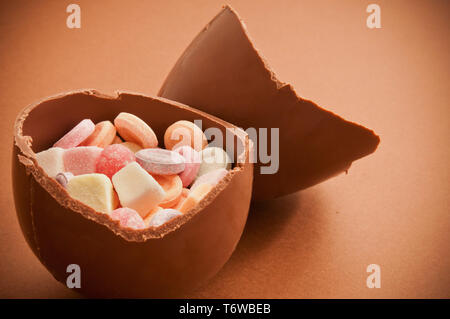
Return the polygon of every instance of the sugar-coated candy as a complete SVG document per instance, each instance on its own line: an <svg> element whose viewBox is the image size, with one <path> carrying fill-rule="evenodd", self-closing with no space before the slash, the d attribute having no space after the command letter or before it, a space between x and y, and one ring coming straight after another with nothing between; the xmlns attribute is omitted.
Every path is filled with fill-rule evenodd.
<svg viewBox="0 0 450 319"><path fill-rule="evenodd" d="M128 207L136 210L144 218L149 212L149 211L163 201L166 195L163 189L155 179L136 162L132 162L127 165L117 172L112 178L113 185L119 197L120 202L123 207Z"/></svg>
<svg viewBox="0 0 450 319"><path fill-rule="evenodd" d="M146 217L144 218L144 222L148 228L149 224L149 223L153 215L157 212L163 209L163 208L159 206L155 206L157 207L152 208L148 213Z"/></svg>
<svg viewBox="0 0 450 319"><path fill-rule="evenodd" d="M62 173L58 173L55 178L57 182L63 186L65 189L67 186L67 184L70 179L75 176L70 172L60 172Z"/></svg>
<svg viewBox="0 0 450 319"><path fill-rule="evenodd" d="M119 208L121 207L118 195L116 191L114 189L113 192L113 209Z"/></svg>
<svg viewBox="0 0 450 319"><path fill-rule="evenodd" d="M158 143L157 137L151 128L142 120L136 116L130 113L122 112L114 119L114 124L118 132L123 139L128 142L132 142L137 144L144 148L152 148L157 147Z"/></svg>
<svg viewBox="0 0 450 319"><path fill-rule="evenodd" d="M175 206L171 207L177 210L179 210L184 201L188 196L190 191L191 190L187 188L183 188L182 191L181 195L178 202Z"/></svg>
<svg viewBox="0 0 450 319"><path fill-rule="evenodd" d="M198 185L205 183L215 186L219 181L225 177L228 172L229 171L223 168L221 168L209 172L197 178L191 187L191 190L195 189Z"/></svg>
<svg viewBox="0 0 450 319"><path fill-rule="evenodd" d="M183 187L182 186L182 181L178 175L154 175L155 180L159 183L164 190L166 195L163 201L158 205L164 208L169 208L177 204L181 196Z"/></svg>
<svg viewBox="0 0 450 319"><path fill-rule="evenodd" d="M63 159L64 149L57 147L53 147L46 150L40 152L36 154L36 159L38 164L46 173L50 178L55 178L58 173L65 172Z"/></svg>
<svg viewBox="0 0 450 319"><path fill-rule="evenodd" d="M108 146L103 149L97 162L96 168L96 172L104 174L111 178L117 172L128 164L135 161L135 157L134 153L124 146L120 144L113 144Z"/></svg>
<svg viewBox="0 0 450 319"><path fill-rule="evenodd" d="M185 161L183 157L179 154L175 152L168 150L156 148L152 148L148 149L144 149L139 151L135 154L137 162L146 170L151 174L164 175L170 175L177 174L181 172L185 169Z"/></svg>
<svg viewBox="0 0 450 319"><path fill-rule="evenodd" d="M94 173L96 172L96 166L103 149L99 147L95 146L80 146L65 150L63 157L64 163L65 171L73 173L74 175L78 175Z"/></svg>
<svg viewBox="0 0 450 319"><path fill-rule="evenodd" d="M139 146L139 145L132 142L124 142L120 144L126 147L131 151L134 153L135 153L141 150L143 148Z"/></svg>
<svg viewBox="0 0 450 319"><path fill-rule="evenodd" d="M95 128L95 124L89 119L84 119L79 123L59 140L54 144L54 147L60 147L66 149L78 146L94 132Z"/></svg>
<svg viewBox="0 0 450 319"><path fill-rule="evenodd" d="M98 212L109 213L114 209L114 193L113 186L109 178L102 174L92 173L94 174L88 174L75 176L68 181L66 188L71 197L89 206Z"/></svg>
<svg viewBox="0 0 450 319"><path fill-rule="evenodd" d="M209 184L204 183L199 185L193 190L191 190L186 198L180 206L179 211L183 213L187 213L188 212L198 204L209 192L212 188L213 186Z"/></svg>
<svg viewBox="0 0 450 319"><path fill-rule="evenodd" d="M169 209L164 209L160 210L154 214L153 214L148 223L148 226L153 227L158 227L164 224L170 220L178 216L182 216L182 213L174 209L173 209L167 208Z"/></svg>
<svg viewBox="0 0 450 319"><path fill-rule="evenodd" d="M82 146L96 146L104 148L112 143L116 136L116 129L114 125L109 121L103 121L96 124L94 131L91 135L80 144Z"/></svg>
<svg viewBox="0 0 450 319"><path fill-rule="evenodd" d="M120 137L116 135L111 144L119 144L123 143L123 141Z"/></svg>
<svg viewBox="0 0 450 319"><path fill-rule="evenodd" d="M196 150L196 151L200 151L207 146L208 142L205 135L201 129L191 121L181 120L174 123L166 129L164 136L164 142L166 149L171 150L178 147L186 145L190 146Z"/></svg>
<svg viewBox="0 0 450 319"><path fill-rule="evenodd" d="M115 209L110 215L112 219L117 220L118 220L121 226L136 229L142 229L146 227L146 226L141 216L133 209L127 207L123 207L121 208Z"/></svg>
<svg viewBox="0 0 450 319"><path fill-rule="evenodd" d="M222 148L216 147L208 147L201 151L202 160L197 177L201 176L211 171L222 168L229 169L231 168L231 159L228 155Z"/></svg>
<svg viewBox="0 0 450 319"><path fill-rule="evenodd" d="M192 147L185 145L174 149L174 153L175 151L185 158L185 168L179 175L182 181L183 187L189 186L195 179L198 173L200 167L201 159L200 153L194 150Z"/></svg>

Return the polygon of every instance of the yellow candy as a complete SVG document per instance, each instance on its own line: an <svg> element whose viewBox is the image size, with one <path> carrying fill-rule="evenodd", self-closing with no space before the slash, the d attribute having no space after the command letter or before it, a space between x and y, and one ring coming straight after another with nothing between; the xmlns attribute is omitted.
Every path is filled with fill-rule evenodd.
<svg viewBox="0 0 450 319"><path fill-rule="evenodd" d="M75 176L68 181L67 190L71 197L91 207L99 212L110 213L115 207L115 196L112 183L106 175L94 173L95 174L87 174Z"/></svg>
<svg viewBox="0 0 450 319"><path fill-rule="evenodd" d="M143 148L138 145L132 142L124 142L122 143L121 144L126 147L134 153L135 153L142 149Z"/></svg>

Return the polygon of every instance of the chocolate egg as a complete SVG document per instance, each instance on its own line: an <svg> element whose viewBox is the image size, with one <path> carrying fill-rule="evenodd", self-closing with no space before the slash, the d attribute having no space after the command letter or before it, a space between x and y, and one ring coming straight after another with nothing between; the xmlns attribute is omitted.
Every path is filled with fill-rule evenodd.
<svg viewBox="0 0 450 319"><path fill-rule="evenodd" d="M74 264L80 267L81 287L75 289L88 296L99 297L164 297L179 296L185 291L200 284L218 272L231 255L242 233L247 217L252 189L253 165L249 162L250 142L245 132L226 122L177 102L135 94L120 93L116 96L106 96L92 90L68 93L49 98L22 111L15 122L15 138L12 167L14 197L18 219L24 235L33 252L57 280L65 284L70 273L68 266ZM35 154L50 147L56 140L82 119L89 118L96 122L114 119L121 112L129 112L148 122L161 142L166 128L177 120L202 120L203 129L215 127L224 133L232 131L235 146L234 167L193 210L168 222L160 227L152 227L141 230L121 227L118 221L98 212L69 196L65 189L56 180L49 177L37 163Z"/></svg>
<svg viewBox="0 0 450 319"><path fill-rule="evenodd" d="M159 95L174 100L182 102L219 117L243 128L279 128L279 170L265 175L259 169L266 165L258 161L255 165L253 193L255 199L267 199L287 194L314 185L348 169L352 162L375 151L379 143L379 138L374 132L359 125L345 120L313 103L298 96L292 86L279 80L256 49L251 41L244 24L234 10L227 5L195 38L179 59L169 74L160 90ZM274 143L268 140L268 150L275 149L276 138Z"/></svg>

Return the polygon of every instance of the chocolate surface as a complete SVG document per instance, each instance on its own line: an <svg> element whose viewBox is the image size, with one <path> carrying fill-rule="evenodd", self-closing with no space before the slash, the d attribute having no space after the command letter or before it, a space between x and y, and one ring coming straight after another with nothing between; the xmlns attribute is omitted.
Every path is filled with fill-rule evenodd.
<svg viewBox="0 0 450 319"><path fill-rule="evenodd" d="M217 127L224 132L235 127L225 122L176 102L134 94L122 93L115 97L101 95L94 90L70 93L51 98L27 108L20 113L15 124L15 143L13 151L13 189L18 219L26 239L35 254L56 279L64 283L68 275L66 269L69 264L78 264L83 274L80 292L88 296L105 297L162 297L175 296L214 275L230 257L241 235L247 218L252 188L252 164L248 162L249 146L247 135L241 130L234 130L236 146L240 146L243 152L234 156L240 160L228 174L199 204L195 209L180 217L173 219L161 227L138 230L120 227L118 222L69 197L65 189L53 179L49 178L37 164L34 154L50 147L55 140L83 118L91 118L94 122L113 119L120 112L125 111L137 115L152 127L161 143L165 128L172 123L181 119L189 120L202 119L203 128Z"/></svg>
<svg viewBox="0 0 450 319"><path fill-rule="evenodd" d="M266 165L257 162L255 166L253 199L268 199L288 194L311 186L349 169L352 162L375 151L380 140L372 131L342 118L321 108L314 103L299 97L291 85L279 81L252 43L245 26L234 10L227 5L195 38L179 59L166 79L159 93L160 96L185 103L217 116L245 129L250 128L279 128L279 171L275 174L260 174L260 167ZM268 150L272 148L269 139Z"/></svg>

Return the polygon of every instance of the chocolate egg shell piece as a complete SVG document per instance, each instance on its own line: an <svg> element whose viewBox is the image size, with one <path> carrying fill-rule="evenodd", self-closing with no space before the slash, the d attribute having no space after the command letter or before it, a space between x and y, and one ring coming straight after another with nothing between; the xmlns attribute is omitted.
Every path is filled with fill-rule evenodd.
<svg viewBox="0 0 450 319"><path fill-rule="evenodd" d="M236 143L241 143L242 153L234 155L241 160L227 175L193 210L169 221L160 227L137 230L121 227L118 222L70 197L64 188L55 180L49 177L36 162L35 153L48 148L71 127L85 117L95 121L112 120L121 112L125 111L136 115L151 124L159 139L173 121L202 119L204 128L216 127L224 131L231 129L232 125L207 114L176 102L134 94L120 93L116 96L106 96L90 89L90 91L73 92L50 98L22 110L16 121L12 165L13 189L17 216L24 235L33 252L56 279L65 285L68 274L67 265L76 264L81 267L81 289L74 288L84 295L96 297L162 297L179 296L184 292L200 284L217 273L232 253L242 233L247 217L251 195L253 169L248 160L249 142L247 135L241 130L235 130Z"/></svg>
<svg viewBox="0 0 450 319"><path fill-rule="evenodd" d="M253 199L268 199L291 193L314 185L348 169L352 162L375 151L379 143L379 137L372 131L354 123L349 122L307 100L298 97L292 86L278 80L261 55L253 45L243 22L232 8L226 6L195 38L179 59L169 74L160 90L159 95L174 100L182 102L219 117L245 129L250 128L279 128L279 171L275 174L260 174L260 167L267 164L255 163ZM272 149L269 139L268 150Z"/></svg>

